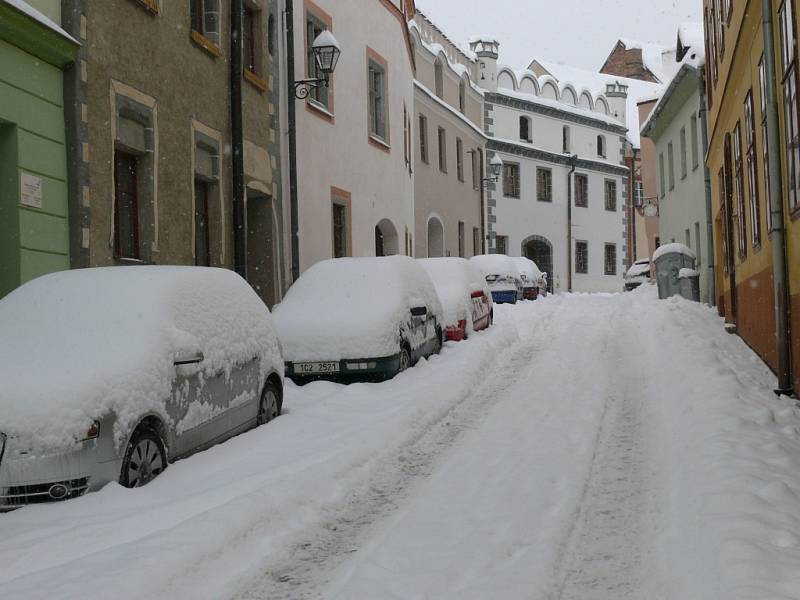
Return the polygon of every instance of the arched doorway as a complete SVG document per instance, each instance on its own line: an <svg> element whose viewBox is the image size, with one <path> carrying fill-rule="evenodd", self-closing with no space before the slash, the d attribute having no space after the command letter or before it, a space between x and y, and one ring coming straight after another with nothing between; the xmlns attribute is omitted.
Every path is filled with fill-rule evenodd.
<svg viewBox="0 0 800 600"><path fill-rule="evenodd" d="M433 215L428 219L427 238L428 257L444 257L444 231L442 222L438 216Z"/></svg>
<svg viewBox="0 0 800 600"><path fill-rule="evenodd" d="M548 292L552 292L554 283L553 270L553 254L552 245L546 238L536 235L531 235L522 242L521 254L535 262L541 271L547 273L548 283Z"/></svg>
<svg viewBox="0 0 800 600"><path fill-rule="evenodd" d="M383 219L375 226L375 256L389 256L398 254L398 241L396 227L387 219Z"/></svg>

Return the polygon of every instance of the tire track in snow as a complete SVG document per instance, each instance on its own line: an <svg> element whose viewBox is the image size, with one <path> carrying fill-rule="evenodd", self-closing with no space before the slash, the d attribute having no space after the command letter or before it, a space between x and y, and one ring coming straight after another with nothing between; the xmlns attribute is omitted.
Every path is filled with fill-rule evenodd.
<svg viewBox="0 0 800 600"><path fill-rule="evenodd" d="M497 367L499 361L494 362L493 369L480 386L457 400L447 412L409 439L396 454L377 467L367 486L352 493L344 503L331 509L332 518L306 536L284 559L266 566L264 574L234 597L239 600L304 600L318 598L330 574L351 554L357 551L372 525L390 515L408 496L416 482L430 474L439 458L466 430L478 425L485 414L508 397L507 392L516 385L518 374L531 362L531 357L544 347L558 314L563 308L559 305L543 319L536 319L533 328L521 332L521 339L505 355L512 356L506 364Z"/></svg>

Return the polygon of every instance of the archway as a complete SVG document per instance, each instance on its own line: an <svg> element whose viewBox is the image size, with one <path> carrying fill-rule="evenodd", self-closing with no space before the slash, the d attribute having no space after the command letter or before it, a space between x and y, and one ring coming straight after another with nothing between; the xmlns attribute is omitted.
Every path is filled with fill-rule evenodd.
<svg viewBox="0 0 800 600"><path fill-rule="evenodd" d="M428 257L444 257L444 231L442 221L436 216L431 216L428 221L427 234L427 239Z"/></svg>
<svg viewBox="0 0 800 600"><path fill-rule="evenodd" d="M386 219L382 219L375 227L375 256L390 256L398 254L398 238L396 229L390 220Z"/></svg>
<svg viewBox="0 0 800 600"><path fill-rule="evenodd" d="M546 238L536 235L532 235L525 239L522 243L521 251L522 255L534 261L542 272L547 273L548 283L548 292L552 292L554 283L553 270L553 254L552 245Z"/></svg>

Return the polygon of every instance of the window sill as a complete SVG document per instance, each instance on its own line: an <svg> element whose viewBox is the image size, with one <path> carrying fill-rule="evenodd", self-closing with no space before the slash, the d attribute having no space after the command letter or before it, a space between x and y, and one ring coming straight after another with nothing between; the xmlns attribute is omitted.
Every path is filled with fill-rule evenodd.
<svg viewBox="0 0 800 600"><path fill-rule="evenodd" d="M373 134L368 134L368 143L381 150L387 153L391 153L391 147L384 139Z"/></svg>
<svg viewBox="0 0 800 600"><path fill-rule="evenodd" d="M247 68L243 69L243 76L245 80L262 93L267 91L267 82L254 72Z"/></svg>
<svg viewBox="0 0 800 600"><path fill-rule="evenodd" d="M120 264L125 265L146 265L153 263L146 261L142 259L126 257L115 256L114 261Z"/></svg>
<svg viewBox="0 0 800 600"><path fill-rule="evenodd" d="M329 111L328 108L319 102L309 97L306 101L306 107L310 112L318 117L331 123L334 123L335 118L334 114Z"/></svg>
<svg viewBox="0 0 800 600"><path fill-rule="evenodd" d="M140 6L153 15L157 15L160 11L158 0L135 0Z"/></svg>
<svg viewBox="0 0 800 600"><path fill-rule="evenodd" d="M539 202L543 202L550 203L552 202L552 198L537 198L538 203Z"/></svg>
<svg viewBox="0 0 800 600"><path fill-rule="evenodd" d="M192 41L202 49L217 59L222 56L221 48L211 40L195 30L192 30L190 36Z"/></svg>

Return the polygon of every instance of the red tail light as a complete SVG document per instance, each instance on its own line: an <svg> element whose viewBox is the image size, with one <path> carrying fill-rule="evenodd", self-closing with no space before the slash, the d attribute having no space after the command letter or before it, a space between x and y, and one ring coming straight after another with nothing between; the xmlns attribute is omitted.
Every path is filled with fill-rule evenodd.
<svg viewBox="0 0 800 600"><path fill-rule="evenodd" d="M481 298L484 296L484 292L482 291L475 291L471 293L471 298Z"/></svg>

